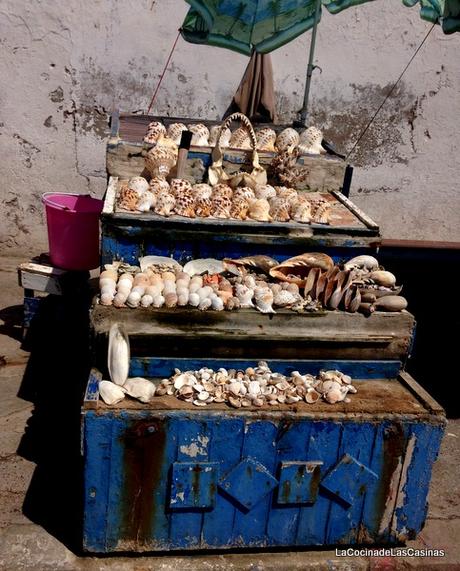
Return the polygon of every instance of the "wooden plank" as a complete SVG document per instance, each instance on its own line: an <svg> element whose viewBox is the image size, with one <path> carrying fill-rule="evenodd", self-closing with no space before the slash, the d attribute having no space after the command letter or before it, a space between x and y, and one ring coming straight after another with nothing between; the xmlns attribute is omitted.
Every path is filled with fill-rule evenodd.
<svg viewBox="0 0 460 571"><path fill-rule="evenodd" d="M62 295L62 287L60 281L61 278L68 273L66 270L32 262L19 264L18 271L18 275L19 285L25 289L49 293L56 295Z"/></svg>
<svg viewBox="0 0 460 571"><path fill-rule="evenodd" d="M87 384L83 401L83 405L85 409L94 409L98 407L99 397L99 383L102 379L102 373L93 367L90 372L89 379Z"/></svg>
<svg viewBox="0 0 460 571"><path fill-rule="evenodd" d="M410 374L405 371L401 371L399 376L401 381L423 404L427 409L436 414L445 415L445 412L442 406L419 384L415 380Z"/></svg>
<svg viewBox="0 0 460 571"><path fill-rule="evenodd" d="M102 211L102 215L111 215L114 211L116 196L118 189L118 177L114 177L110 176L109 179L108 185L105 196L103 209Z"/></svg>
<svg viewBox="0 0 460 571"><path fill-rule="evenodd" d="M347 197L338 191L332 190L331 192L335 197L352 211L368 228L372 228L377 229L379 228L378 224L375 222L360 209Z"/></svg>

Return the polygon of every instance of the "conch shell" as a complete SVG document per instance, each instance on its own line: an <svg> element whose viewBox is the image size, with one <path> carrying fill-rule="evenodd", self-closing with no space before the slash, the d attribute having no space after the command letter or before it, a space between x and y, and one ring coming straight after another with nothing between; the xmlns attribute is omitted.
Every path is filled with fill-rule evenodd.
<svg viewBox="0 0 460 571"><path fill-rule="evenodd" d="M276 132L270 128L267 127L259 129L256 133L257 143L257 149L267 151L275 152Z"/></svg>
<svg viewBox="0 0 460 571"><path fill-rule="evenodd" d="M208 142L209 142L209 146L213 147L216 146L221 129L221 125L213 125L210 130ZM229 128L224 128L222 134L220 138L220 147L223 148L229 147L229 145L232 134Z"/></svg>
<svg viewBox="0 0 460 571"><path fill-rule="evenodd" d="M321 144L323 137L322 133L317 127L311 126L300 134L300 141L297 148L301 154L313 154L317 155L326 153L326 151Z"/></svg>
<svg viewBox="0 0 460 571"><path fill-rule="evenodd" d="M331 270L335 263L327 254L321 253L306 253L286 260L269 271L270 275L282 281L286 281L291 283L295 283L300 287L305 286L307 276L312 268L319 268L325 271Z"/></svg>
<svg viewBox="0 0 460 571"><path fill-rule="evenodd" d="M279 134L276 140L276 147L278 152L287 151L291 153L298 144L300 140L299 134L295 129L291 128L286 128Z"/></svg>
<svg viewBox="0 0 460 571"><path fill-rule="evenodd" d="M269 202L265 199L255 199L251 200L249 204L248 217L254 220L261 222L271 221L270 210L270 206Z"/></svg>
<svg viewBox="0 0 460 571"><path fill-rule="evenodd" d="M209 131L207 127L201 123L196 124L189 124L187 129L193 133L191 145L196 146L208 146Z"/></svg>
<svg viewBox="0 0 460 571"><path fill-rule="evenodd" d="M100 396L105 403L110 406L118 403L124 399L125 395L125 391L119 386L109 381L105 380L101 380L98 387Z"/></svg>
<svg viewBox="0 0 460 571"><path fill-rule="evenodd" d="M270 270L278 266L278 262L272 258L268 256L262 255L255 255L236 259L224 258L223 262L225 270L230 266L234 266L248 268L256 271L260 271L266 274L269 274Z"/></svg>
<svg viewBox="0 0 460 571"><path fill-rule="evenodd" d="M172 149L164 147L154 147L146 153L145 162L146 168L152 177L157 177L166 178L172 168L176 163L176 154Z"/></svg>
<svg viewBox="0 0 460 571"><path fill-rule="evenodd" d="M167 136L171 139L178 145L180 144L181 137L183 131L187 130L187 128L185 124L181 123L173 123L171 124L170 124L167 130Z"/></svg>
<svg viewBox="0 0 460 571"><path fill-rule="evenodd" d="M108 354L108 368L111 380L117 385L122 386L128 377L130 357L130 351L129 338L122 325L115 323L111 326L109 333Z"/></svg>
<svg viewBox="0 0 460 571"><path fill-rule="evenodd" d="M359 269L365 269L370 271L378 269L379 265L378 261L375 257L368 255L361 255L348 260L344 265L344 270Z"/></svg>

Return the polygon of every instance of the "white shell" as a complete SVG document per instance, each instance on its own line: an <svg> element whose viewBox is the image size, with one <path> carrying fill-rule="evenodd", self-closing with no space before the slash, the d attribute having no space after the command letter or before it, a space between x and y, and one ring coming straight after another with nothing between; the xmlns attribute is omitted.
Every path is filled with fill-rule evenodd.
<svg viewBox="0 0 460 571"><path fill-rule="evenodd" d="M197 124L189 124L187 129L193 133L191 145L196 146L208 146L209 130L204 124L199 123Z"/></svg>
<svg viewBox="0 0 460 571"><path fill-rule="evenodd" d="M140 303L142 307L148 307L153 304L153 296L146 294L147 295L143 295L143 296Z"/></svg>
<svg viewBox="0 0 460 571"><path fill-rule="evenodd" d="M289 127L280 132L276 140L276 147L279 152L291 151L299 144L300 138L298 132L294 129Z"/></svg>
<svg viewBox="0 0 460 571"><path fill-rule="evenodd" d="M101 380L98 387L99 389L99 394L104 402L108 405L113 405L118 403L122 401L125 397L125 393L123 389L119 386L109 381L105 380Z"/></svg>
<svg viewBox="0 0 460 571"><path fill-rule="evenodd" d="M173 123L168 126L167 132L167 136L171 139L178 145L180 144L182 133L183 131L187 130L187 128L185 124L181 123Z"/></svg>
<svg viewBox="0 0 460 571"><path fill-rule="evenodd" d="M211 275L216 274L221 274L224 270L224 266L222 261L216 259L208 258L206 259L199 259L193 260L185 264L183 271L187 273L191 276L199 275L205 273L207 273Z"/></svg>
<svg viewBox="0 0 460 571"><path fill-rule="evenodd" d="M162 307L163 306L165 302L165 298L161 295L158 295L153 297L153 304L152 302L153 307L158 308Z"/></svg>
<svg viewBox="0 0 460 571"><path fill-rule="evenodd" d="M300 141L298 145L299 151L303 154L313 154L317 155L325 152L321 144L323 137L322 133L317 127L311 126L300 134Z"/></svg>
<svg viewBox="0 0 460 571"><path fill-rule="evenodd" d="M123 385L128 377L130 357L130 351L129 338L122 325L115 323L111 326L109 333L108 356L108 368L111 380L117 385Z"/></svg>
<svg viewBox="0 0 460 571"><path fill-rule="evenodd" d="M217 140L221 127L220 125L215 125L211 127L208 142L209 146L213 147L217 144ZM225 148L229 146L230 141L232 134L229 128L225 128L222 133L220 140L220 147Z"/></svg>
<svg viewBox="0 0 460 571"><path fill-rule="evenodd" d="M152 255L150 256L146 256L139 258L139 264L142 272L143 272L150 267L158 265L164 266L168 266L174 270L176 269L180 271L182 267L177 261L172 258L167 257L163 256L158 256Z"/></svg>
<svg viewBox="0 0 460 571"><path fill-rule="evenodd" d="M149 184L145 178L138 176L139 177L134 177L129 180L128 183L128 188L135 191L139 196L139 197L145 192L149 190Z"/></svg>
<svg viewBox="0 0 460 571"><path fill-rule="evenodd" d="M150 381L144 378L140 377L133 377L135 378L130 378L124 383L123 387L128 395L139 400L144 403L148 403L152 399L155 394L155 385Z"/></svg>
<svg viewBox="0 0 460 571"><path fill-rule="evenodd" d="M375 270L379 267L379 263L377 259L372 256L366 255L361 255L351 259L344 264L344 270L358 269L363 268L361 269L366 269L370 271Z"/></svg>

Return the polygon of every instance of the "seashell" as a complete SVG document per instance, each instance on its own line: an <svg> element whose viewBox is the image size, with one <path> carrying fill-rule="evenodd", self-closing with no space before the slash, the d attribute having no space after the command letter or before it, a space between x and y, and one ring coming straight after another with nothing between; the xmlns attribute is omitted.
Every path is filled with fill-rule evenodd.
<svg viewBox="0 0 460 571"><path fill-rule="evenodd" d="M252 400L252 404L257 407L262 407L265 403L263 399L258 397Z"/></svg>
<svg viewBox="0 0 460 571"><path fill-rule="evenodd" d="M198 306L198 309L204 311L210 308L212 304L211 299L208 297L201 300Z"/></svg>
<svg viewBox="0 0 460 571"><path fill-rule="evenodd" d="M183 269L185 273L193 277L192 282L201 284L197 287L202 287L202 279L199 275L206 273L210 275L222 273L225 269L223 261L212 258L206 258L202 259L196 259L186 263Z"/></svg>
<svg viewBox="0 0 460 571"><path fill-rule="evenodd" d="M155 213L164 216L170 216L172 213L176 203L175 197L172 194L165 192L158 194L157 201L154 209Z"/></svg>
<svg viewBox="0 0 460 571"><path fill-rule="evenodd" d="M126 300L126 305L131 308L135 308L139 306L141 298L143 294L138 291L131 291L128 296Z"/></svg>
<svg viewBox="0 0 460 571"><path fill-rule="evenodd" d="M271 268L278 266L278 262L272 258L268 256L262 255L255 255L236 259L224 258L223 262L225 270L230 266L234 266L244 268L248 268L256 271L258 270L266 274L269 273Z"/></svg>
<svg viewBox="0 0 460 571"><path fill-rule="evenodd" d="M237 196L239 197L234 198L230 210L230 217L234 219L239 219L244 220L247 218L247 214L249 209L249 203L247 199L241 196Z"/></svg>
<svg viewBox="0 0 460 571"><path fill-rule="evenodd" d="M183 400L185 400L189 399L193 396L194 392L192 387L187 385L183 385L178 391L177 396Z"/></svg>
<svg viewBox="0 0 460 571"><path fill-rule="evenodd" d="M290 201L286 198L277 198L279 197L270 199L270 215L273 220L282 222L286 222L290 220Z"/></svg>
<svg viewBox="0 0 460 571"><path fill-rule="evenodd" d="M132 211L136 211L138 202L139 201L139 197L138 193L134 190L130 189L126 186L121 188L121 189L117 197L117 207L126 210Z"/></svg>
<svg viewBox="0 0 460 571"><path fill-rule="evenodd" d="M319 400L321 396L315 389L310 389L312 390L307 390L307 391L304 398L307 403L312 404L313 404Z"/></svg>
<svg viewBox="0 0 460 571"><path fill-rule="evenodd" d="M196 216L201 217L206 217L210 216L213 208L212 202L210 198L197 198L195 205L195 210Z"/></svg>
<svg viewBox="0 0 460 571"><path fill-rule="evenodd" d="M100 300L102 305L108 306L112 305L115 295L112 293L103 293L101 292Z"/></svg>
<svg viewBox="0 0 460 571"><path fill-rule="evenodd" d="M157 195L158 193L165 192L169 192L170 190L170 186L168 182L164 179L159 177L154 177L150 179L149 187L150 191L154 194Z"/></svg>
<svg viewBox="0 0 460 571"><path fill-rule="evenodd" d="M196 293L190 293L189 298L189 302L188 300L189 305L193 306L194 307L198 307L199 304L201 300L200 299L199 295Z"/></svg>
<svg viewBox="0 0 460 571"><path fill-rule="evenodd" d="M306 200L302 200L291 205L290 214L292 219L297 222L304 223L309 223L311 220L311 204Z"/></svg>
<svg viewBox="0 0 460 571"><path fill-rule="evenodd" d="M156 195L149 191L145 191L142 195L139 200L137 206L137 210L141 212L147 212L151 210L155 205L157 200Z"/></svg>
<svg viewBox="0 0 460 571"><path fill-rule="evenodd" d="M270 288L266 287L265 288L257 287L254 291L254 297L256 308L262 313L276 313L272 307L274 299L273 293Z"/></svg>
<svg viewBox="0 0 460 571"><path fill-rule="evenodd" d="M178 150L178 145L170 138L162 134L157 138L156 143L156 148L166 148L172 150L177 156Z"/></svg>
<svg viewBox="0 0 460 571"><path fill-rule="evenodd" d="M261 222L271 221L270 210L270 206L269 202L265 199L253 199L249 204L248 217L254 220Z"/></svg>
<svg viewBox="0 0 460 571"><path fill-rule="evenodd" d="M214 193L210 203L212 204L211 211L211 216L218 218L230 218L230 211L232 204L231 198L218 194Z"/></svg>
<svg viewBox="0 0 460 571"><path fill-rule="evenodd" d="M196 376L187 372L178 375L174 377L174 388L179 389L184 386L193 386L196 382L197 381Z"/></svg>
<svg viewBox="0 0 460 571"><path fill-rule="evenodd" d="M299 200L299 196L296 190L292 188L283 186L279 186L275 187L277 197L279 198L283 198L288 200L290 205L294 204L295 203Z"/></svg>
<svg viewBox="0 0 460 571"><path fill-rule="evenodd" d="M233 189L228 185L223 183L219 183L213 187L213 195L219 195L231 199L233 198Z"/></svg>
<svg viewBox="0 0 460 571"><path fill-rule="evenodd" d="M408 303L404 297L400 296L392 295L388 295L390 296L385 296L378 299L372 304L372 307L381 311L388 311L392 312L401 311L407 308Z"/></svg>
<svg viewBox="0 0 460 571"><path fill-rule="evenodd" d="M312 210L312 222L319 224L329 224L332 212L332 208L331 204L327 201L322 201L322 202L314 206Z"/></svg>
<svg viewBox="0 0 460 571"><path fill-rule="evenodd" d="M146 270L155 266L169 267L173 271L179 271L183 268L177 261L170 257L153 255L139 257L139 262L142 273L146 271Z"/></svg>
<svg viewBox="0 0 460 571"><path fill-rule="evenodd" d="M211 306L213 310L218 311L222 311L224 308L224 303L222 299L219 296L215 295L215 296L211 298Z"/></svg>
<svg viewBox="0 0 460 571"><path fill-rule="evenodd" d="M153 296L149 295L150 294L146 294L142 296L140 303L142 307L148 307L153 304Z"/></svg>
<svg viewBox="0 0 460 571"><path fill-rule="evenodd" d="M344 265L344 270L361 269L365 269L371 271L377 269L379 266L379 262L375 257L367 255L361 255L348 260Z"/></svg>
<svg viewBox="0 0 460 571"><path fill-rule="evenodd" d="M286 260L281 264L273 268L269 272L271 276L284 281L295 283L299 286L305 286L307 276L312 268L319 268L326 271L330 269L334 266L334 262L327 254L321 253L306 253Z"/></svg>
<svg viewBox="0 0 460 571"><path fill-rule="evenodd" d="M134 190L138 195L140 197L145 192L149 190L149 183L144 177L138 176L136 177L130 178L127 185L130 190Z"/></svg>
<svg viewBox="0 0 460 571"><path fill-rule="evenodd" d="M118 272L115 270L104 270L100 273L99 280L107 279L115 281L118 279Z"/></svg>
<svg viewBox="0 0 460 571"><path fill-rule="evenodd" d="M184 189L180 194L176 194L176 201L174 210L177 215L186 217L191 218L195 218L195 198L192 190L190 186L190 189Z"/></svg>
<svg viewBox="0 0 460 571"><path fill-rule="evenodd" d="M189 294L190 296L188 289L184 289L186 290L178 290L177 295L178 301L177 299L177 304L179 307L183 307L187 305L189 302Z"/></svg>
<svg viewBox="0 0 460 571"><path fill-rule="evenodd" d="M122 401L125 397L125 393L123 389L119 386L109 381L105 380L100 380L98 387L99 393L103 401L108 405L113 405L118 403Z"/></svg>
<svg viewBox="0 0 460 571"><path fill-rule="evenodd" d="M172 308L176 306L178 302L178 297L176 293L166 293L164 296L165 302L165 306L168 308Z"/></svg>
<svg viewBox="0 0 460 571"><path fill-rule="evenodd" d="M375 283L382 286L389 287L393 287L396 283L396 276L390 272L381 270L379 270L370 272L369 278Z"/></svg>
<svg viewBox="0 0 460 571"><path fill-rule="evenodd" d="M241 307L241 303L238 297L234 296L234 297L229 298L226 305L226 309L229 310L235 310L240 308Z"/></svg>
<svg viewBox="0 0 460 571"><path fill-rule="evenodd" d="M251 149L252 147L251 143L251 139L249 131L244 127L238 127L232 134L229 143L229 148L247 149Z"/></svg>
<svg viewBox="0 0 460 571"><path fill-rule="evenodd" d="M283 152L285 151L292 152L299 143L300 139L298 132L292 128L286 128L278 134L276 141L276 148L278 152Z"/></svg>
<svg viewBox="0 0 460 571"><path fill-rule="evenodd" d="M201 123L196 124L189 124L187 129L193 133L191 145L196 146L208 146L209 131L207 127Z"/></svg>
<svg viewBox="0 0 460 571"><path fill-rule="evenodd" d="M113 305L118 308L124 306L128 296L126 293L126 295L120 292L116 294L113 299Z"/></svg>
<svg viewBox="0 0 460 571"><path fill-rule="evenodd" d="M240 284L236 284L235 289L235 293L240 303L240 308L245 308L254 307L252 300L254 294L254 290L247 287L247 286Z"/></svg>
<svg viewBox="0 0 460 571"><path fill-rule="evenodd" d="M144 378L140 377L128 378L123 387L123 388L129 396L135 398L141 402L148 403L152 399L155 394L156 387L152 382Z"/></svg>
<svg viewBox="0 0 460 571"><path fill-rule="evenodd" d="M276 191L274 187L269 185L256 185L255 189L254 190L255 197L258 199L264 199L268 200L276 196Z"/></svg>
<svg viewBox="0 0 460 571"><path fill-rule="evenodd" d="M257 144L256 148L260 150L267 151L275 152L276 132L270 128L266 127L257 130L256 134Z"/></svg>
<svg viewBox="0 0 460 571"><path fill-rule="evenodd" d="M133 286L143 285L146 286L150 284L149 277L143 272L139 272L134 276L133 281Z"/></svg>
<svg viewBox="0 0 460 571"><path fill-rule="evenodd" d="M341 401L345 399L345 394L341 390L337 388L332 389L326 393L325 398L326 401L331 404L334 404Z"/></svg>
<svg viewBox="0 0 460 571"><path fill-rule="evenodd" d="M172 149L164 147L156 147L149 150L145 157L145 166L152 178L166 178L172 168L176 163L176 154Z"/></svg>
<svg viewBox="0 0 460 571"><path fill-rule="evenodd" d="M171 139L178 145L179 145L181 140L182 134L182 132L187 130L187 128L185 124L181 123L173 123L168 126L167 132L167 136Z"/></svg>
<svg viewBox="0 0 460 571"><path fill-rule="evenodd" d="M166 128L162 123L157 121L153 121L148 124L147 130L147 134L157 138L161 135L166 135ZM156 139L153 141L152 142L156 142Z"/></svg>
<svg viewBox="0 0 460 571"><path fill-rule="evenodd" d="M198 183L200 184L196 184L192 187L196 199L210 199L212 195L213 191L212 187L208 184L204 183Z"/></svg>
<svg viewBox="0 0 460 571"><path fill-rule="evenodd" d="M273 305L280 307L288 307L292 305L298 301L300 296L292 293L287 290L281 290L274 296ZM273 288L272 291L273 293Z"/></svg>
<svg viewBox="0 0 460 571"><path fill-rule="evenodd" d="M299 143L297 147L301 155L302 154L312 154L316 155L326 153L326 150L322 147L322 143L323 137L322 132L316 127L312 126L300 133L300 139Z"/></svg>
<svg viewBox="0 0 460 571"><path fill-rule="evenodd" d="M153 307L157 308L161 308L164 304L165 303L165 299L160 293L159 295L153 296L153 304L152 302Z"/></svg>
<svg viewBox="0 0 460 571"><path fill-rule="evenodd" d="M230 141L232 134L229 128L224 128L222 134L220 134L221 126L219 125L215 125L210 128L209 136L208 140L209 146L214 147L217 143L219 135L220 135L220 145L221 148L225 148L229 146Z"/></svg>
<svg viewBox="0 0 460 571"><path fill-rule="evenodd" d="M255 198L255 194L253 189L249 187L238 187L240 188L236 188L233 192L233 199L241 197L247 200L247 201L251 200Z"/></svg>
<svg viewBox="0 0 460 571"><path fill-rule="evenodd" d="M237 398L230 396L229 398L228 396L228 401L231 406L235 408L240 408L241 406L241 401Z"/></svg>
<svg viewBox="0 0 460 571"><path fill-rule="evenodd" d="M123 385L128 376L130 357L130 352L129 339L122 325L115 323L111 326L109 333L108 352L107 360L110 379L117 385Z"/></svg>

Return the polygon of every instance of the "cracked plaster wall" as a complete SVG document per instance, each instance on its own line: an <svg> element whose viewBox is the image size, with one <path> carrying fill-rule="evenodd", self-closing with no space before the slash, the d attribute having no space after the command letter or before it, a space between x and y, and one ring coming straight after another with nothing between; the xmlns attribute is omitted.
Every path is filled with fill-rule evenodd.
<svg viewBox="0 0 460 571"><path fill-rule="evenodd" d="M105 140L107 136L107 115L114 106L126 111L145 110L188 6L181 0L105 0L56 2L49 0L1 0L0 7L0 131L1 172L0 203L0 242L3 252L36 253L47 248L40 195L45 191L87 192L102 197L105 185ZM446 36L436 27L351 160L356 166L351 198L380 223L385 237L409 239L460 240L459 160L460 70L458 63L460 35ZM343 152L347 152L430 27L420 19L416 10L402 7L399 1L381 0L331 16L325 12L318 34L315 62L323 69L314 73L311 98L311 118ZM245 57L226 50L188 44L180 39L156 101L155 113L217 119L225 110L248 62ZM279 121L290 121L301 104L309 38L306 34L273 54Z"/></svg>

